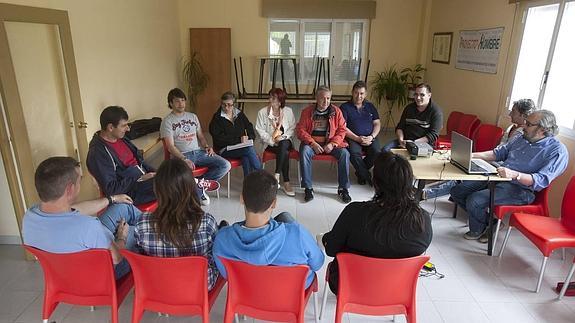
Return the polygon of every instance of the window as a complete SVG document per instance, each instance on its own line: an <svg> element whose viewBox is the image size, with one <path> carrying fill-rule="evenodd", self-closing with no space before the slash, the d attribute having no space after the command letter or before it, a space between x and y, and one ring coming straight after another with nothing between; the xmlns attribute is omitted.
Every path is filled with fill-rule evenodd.
<svg viewBox="0 0 575 323"><path fill-rule="evenodd" d="M575 1L553 1L546 5L528 5L525 9L523 20L523 36L521 41L520 50L511 93L511 102L523 98L530 98L535 101L538 107L553 111L562 130L571 135L575 135L575 111L569 102L564 100L563 96L571 91L571 79L575 71L573 67L573 53L575 49L575 44L571 38L575 33Z"/></svg>
<svg viewBox="0 0 575 323"><path fill-rule="evenodd" d="M288 20L270 19L269 50L269 55L296 55L299 59L299 77L302 82L314 82L316 75L318 58L330 58L330 75L332 83L347 83L357 81L360 67L360 59L365 60L365 42L367 30L367 20L318 20L296 19ZM286 82L294 79L292 67L285 64Z"/></svg>

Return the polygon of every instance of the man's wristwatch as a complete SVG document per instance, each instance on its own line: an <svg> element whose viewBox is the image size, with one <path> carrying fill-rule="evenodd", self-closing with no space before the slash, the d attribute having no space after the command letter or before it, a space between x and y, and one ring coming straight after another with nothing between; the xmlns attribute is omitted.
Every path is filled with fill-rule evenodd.
<svg viewBox="0 0 575 323"><path fill-rule="evenodd" d="M106 197L108 201L108 205L111 205L115 203L115 201L113 197L109 195L110 196L106 196Z"/></svg>
<svg viewBox="0 0 575 323"><path fill-rule="evenodd" d="M520 181L521 177L521 173L518 172L518 174L515 178L516 181Z"/></svg>

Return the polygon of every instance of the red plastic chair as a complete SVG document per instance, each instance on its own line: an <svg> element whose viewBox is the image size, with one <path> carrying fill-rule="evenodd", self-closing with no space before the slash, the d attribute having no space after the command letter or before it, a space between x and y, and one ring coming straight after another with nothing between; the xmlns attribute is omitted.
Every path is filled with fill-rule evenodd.
<svg viewBox="0 0 575 323"><path fill-rule="evenodd" d="M192 172L192 173L194 177L198 177L203 175L208 172L208 167L204 166L200 167L196 167ZM164 160L168 160L171 158L171 154L168 149L164 138L162 138L163 148L164 156Z"/></svg>
<svg viewBox="0 0 575 323"><path fill-rule="evenodd" d="M135 205L140 211L150 213L156 210L158 204L156 200L153 201L137 205ZM100 193L100 198L104 197L106 196L103 190L102 190L94 176L90 173L92 177L93 181L96 185ZM98 216L99 215L107 208L104 208L98 212Z"/></svg>
<svg viewBox="0 0 575 323"><path fill-rule="evenodd" d="M540 191L535 193L535 199L531 204L527 205L501 205L495 206L493 214L497 218L497 222L496 227L494 232L493 243L494 250L497 242L498 235L502 220L507 214L518 213L525 213L538 215L542 216L549 217L548 198L548 194L551 184L549 186Z"/></svg>
<svg viewBox="0 0 575 323"><path fill-rule="evenodd" d="M455 130L459 122L459 119L464 115L462 112L456 111L452 111L449 115L449 116L446 123L446 134L444 135L440 135L437 141L437 147L441 147L445 144L450 144L451 140L451 134L453 130Z"/></svg>
<svg viewBox="0 0 575 323"><path fill-rule="evenodd" d="M265 169L265 163L268 161L277 159L276 158L276 154L270 151L266 150L264 150L262 156L262 168ZM289 152L288 158L294 160L299 161L299 153L298 151L294 149L290 149ZM301 179L300 175L299 164L298 165L298 179Z"/></svg>
<svg viewBox="0 0 575 323"><path fill-rule="evenodd" d="M513 213L510 220L510 226L506 234L499 256L501 256L508 240L511 231L511 227L515 227L541 251L544 257L542 262L539 276L535 292L539 292L548 257L555 249L562 248L571 248L575 247L575 175L570 180L564 192L561 209L561 219L524 213Z"/></svg>
<svg viewBox="0 0 575 323"><path fill-rule="evenodd" d="M457 125L451 132L455 131L467 137L468 138L472 138L472 136L475 131L479 126L481 122L476 115L467 114L463 114L459 119ZM444 140L438 142L437 146L441 148L451 148L451 134L448 140L444 139Z"/></svg>
<svg viewBox="0 0 575 323"><path fill-rule="evenodd" d="M152 257L138 254L125 250L121 250L122 255L128 260L132 269L135 285L135 292L132 316L132 323L136 323L140 321L145 310L178 315L202 315L202 322L209 322L209 312L226 281L220 277L216 282L212 290L208 292L207 277L208 263L206 257L196 256L170 258Z"/></svg>
<svg viewBox="0 0 575 323"><path fill-rule="evenodd" d="M100 306L107 305L111 306L112 323L118 323L118 308L134 284L131 272L127 274L118 281L114 280L114 273L112 259L109 249L93 249L80 252L59 254L47 252L24 244L25 249L36 256L43 270L45 284L42 317L46 323L60 302L71 304L89 306Z"/></svg>
<svg viewBox="0 0 575 323"><path fill-rule="evenodd" d="M310 269L305 265L291 266L257 266L242 262L221 258L226 269L228 281L228 288L224 322L231 323L236 314L241 314L262 320L278 322L304 322L305 306L314 291L314 316L317 323L317 295L318 285L316 276L309 288L305 289L306 278Z"/></svg>
<svg viewBox="0 0 575 323"><path fill-rule="evenodd" d="M384 259L367 257L348 253L338 253L337 257L339 268L339 285L338 290L335 322L340 323L344 312L368 315L393 315L402 314L406 316L407 322L416 323L416 294L417 282L421 268L431 258L427 256L421 256L399 259Z"/></svg>
<svg viewBox="0 0 575 323"><path fill-rule="evenodd" d="M472 138L474 145L474 151L479 152L493 150L500 142L503 135L504 131L503 129L497 126L489 124L480 124L476 131L474 133Z"/></svg>
<svg viewBox="0 0 575 323"><path fill-rule="evenodd" d="M231 175L231 171L235 168L242 166L242 162L241 159L227 158L226 158L230 163L231 167L230 170L226 176L227 176L227 197L230 198L230 185L231 181L230 177Z"/></svg>

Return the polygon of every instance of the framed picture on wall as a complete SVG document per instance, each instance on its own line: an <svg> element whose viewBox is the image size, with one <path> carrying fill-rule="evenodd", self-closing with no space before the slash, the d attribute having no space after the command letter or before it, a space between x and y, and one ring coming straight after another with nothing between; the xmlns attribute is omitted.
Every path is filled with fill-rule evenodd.
<svg viewBox="0 0 575 323"><path fill-rule="evenodd" d="M453 32L442 32L440 33L434 33L433 38L432 58L432 62L447 64L451 63L450 62L450 57Z"/></svg>

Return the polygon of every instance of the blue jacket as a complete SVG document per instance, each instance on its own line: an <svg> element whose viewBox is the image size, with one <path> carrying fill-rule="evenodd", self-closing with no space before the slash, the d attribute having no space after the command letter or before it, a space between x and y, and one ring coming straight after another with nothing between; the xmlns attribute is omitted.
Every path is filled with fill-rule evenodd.
<svg viewBox="0 0 575 323"><path fill-rule="evenodd" d="M216 235L213 247L213 255L217 267L223 277L227 277L226 271L219 257L242 261L255 265L272 265L283 266L306 265L311 269L307 277L306 288L310 286L314 277L314 272L320 269L324 262L324 254L311 234L298 223L279 223L272 218L269 223L262 228L252 229L243 227L244 222L239 222L227 227L221 228Z"/></svg>
<svg viewBox="0 0 575 323"><path fill-rule="evenodd" d="M87 167L92 176L95 178L105 195L128 194L135 189L137 181L142 175L141 171L136 167L125 167L114 150L108 147L104 141L100 136L98 130L94 135L89 145L89 149L87 157ZM136 158L139 165L147 172L155 171L153 168L145 163L142 155L134 144L126 138L122 138Z"/></svg>

